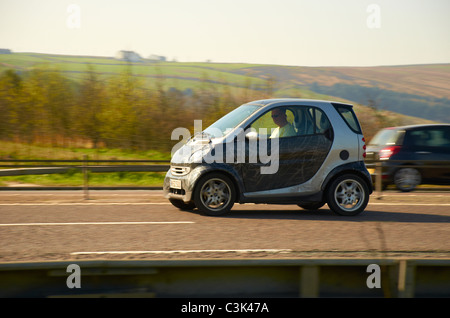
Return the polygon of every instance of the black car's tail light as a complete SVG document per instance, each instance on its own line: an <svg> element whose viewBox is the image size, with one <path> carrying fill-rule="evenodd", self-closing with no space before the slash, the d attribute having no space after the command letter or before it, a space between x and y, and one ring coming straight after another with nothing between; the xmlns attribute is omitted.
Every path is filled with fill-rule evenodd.
<svg viewBox="0 0 450 318"><path fill-rule="evenodd" d="M401 147L399 146L389 146L380 150L379 154L379 158L380 160L384 160L388 159L392 156L399 152Z"/></svg>

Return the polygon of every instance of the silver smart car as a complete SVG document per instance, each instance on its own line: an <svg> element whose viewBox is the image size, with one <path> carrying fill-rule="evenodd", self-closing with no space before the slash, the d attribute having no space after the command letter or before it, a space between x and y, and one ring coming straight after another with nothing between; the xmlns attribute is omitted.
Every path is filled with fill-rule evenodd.
<svg viewBox="0 0 450 318"><path fill-rule="evenodd" d="M180 148L172 155L171 166L164 180L164 195L175 206L183 210L197 209L207 215L217 216L229 212L235 203L296 204L305 209L312 210L318 209L326 203L333 212L342 215L356 215L365 210L372 190L372 179L364 163L366 145L359 123L351 105L336 102L300 99L269 99L251 102L238 107L201 132L195 134Z"/></svg>

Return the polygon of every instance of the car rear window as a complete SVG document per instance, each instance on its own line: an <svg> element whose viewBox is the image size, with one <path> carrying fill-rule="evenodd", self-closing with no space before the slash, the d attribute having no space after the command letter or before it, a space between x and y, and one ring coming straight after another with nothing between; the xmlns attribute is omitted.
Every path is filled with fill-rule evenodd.
<svg viewBox="0 0 450 318"><path fill-rule="evenodd" d="M347 105L343 104L333 103L333 105L347 124L355 133L362 134L361 128L354 112L351 105Z"/></svg>
<svg viewBox="0 0 450 318"><path fill-rule="evenodd" d="M399 131L394 129L383 129L376 133L375 135L369 143L369 145L396 145L399 139Z"/></svg>

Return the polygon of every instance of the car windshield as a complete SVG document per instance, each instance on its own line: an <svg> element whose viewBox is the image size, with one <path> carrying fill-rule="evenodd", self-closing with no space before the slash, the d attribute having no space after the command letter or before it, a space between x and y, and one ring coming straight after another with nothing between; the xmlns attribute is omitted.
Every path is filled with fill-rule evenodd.
<svg viewBox="0 0 450 318"><path fill-rule="evenodd" d="M258 109L261 107L257 105L244 104L222 117L210 126L203 131L212 138L217 138L226 135L229 131L233 129Z"/></svg>
<svg viewBox="0 0 450 318"><path fill-rule="evenodd" d="M397 137L399 132L398 130L390 129L383 129L376 134L369 143L369 145L395 145L397 140Z"/></svg>

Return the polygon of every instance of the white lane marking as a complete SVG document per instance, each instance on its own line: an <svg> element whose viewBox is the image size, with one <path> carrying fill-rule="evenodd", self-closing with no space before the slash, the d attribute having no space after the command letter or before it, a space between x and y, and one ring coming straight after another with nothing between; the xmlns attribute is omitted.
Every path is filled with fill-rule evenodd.
<svg viewBox="0 0 450 318"><path fill-rule="evenodd" d="M191 221L164 221L158 222L153 222L80 222L58 223L20 223L0 224L0 226L6 227L11 226L50 226L71 225L147 225L152 224L150 225L165 224L191 224L196 223Z"/></svg>
<svg viewBox="0 0 450 318"><path fill-rule="evenodd" d="M394 206L450 206L450 203L370 203L370 201L368 205L377 205Z"/></svg>
<svg viewBox="0 0 450 318"><path fill-rule="evenodd" d="M293 251L290 249L232 249L216 250L213 249L209 250L169 250L161 251L157 250L149 251L108 251L86 252L73 252L69 255L87 255L110 254L166 254L183 253L181 254L190 253L207 253L214 252L225 253L229 252L242 253L253 253L257 252L278 253L287 253Z"/></svg>
<svg viewBox="0 0 450 318"><path fill-rule="evenodd" d="M72 203L66 203L51 202L49 203L0 203L0 206L78 206L101 205L171 205L170 201L166 203L164 202L156 202L152 203L148 202L134 202L129 203L125 202L106 202L86 203L82 203L78 202Z"/></svg>
<svg viewBox="0 0 450 318"><path fill-rule="evenodd" d="M129 203L123 202L107 202L85 203L61 203L55 202L53 203L0 203L0 206L83 206L106 205L104 206L113 205L171 205L170 201L166 203L164 202L134 202ZM369 205L374 205L397 206L450 206L450 203L387 203L389 202L384 203L378 202L380 203L373 203L369 202ZM252 205L251 203L244 205Z"/></svg>

